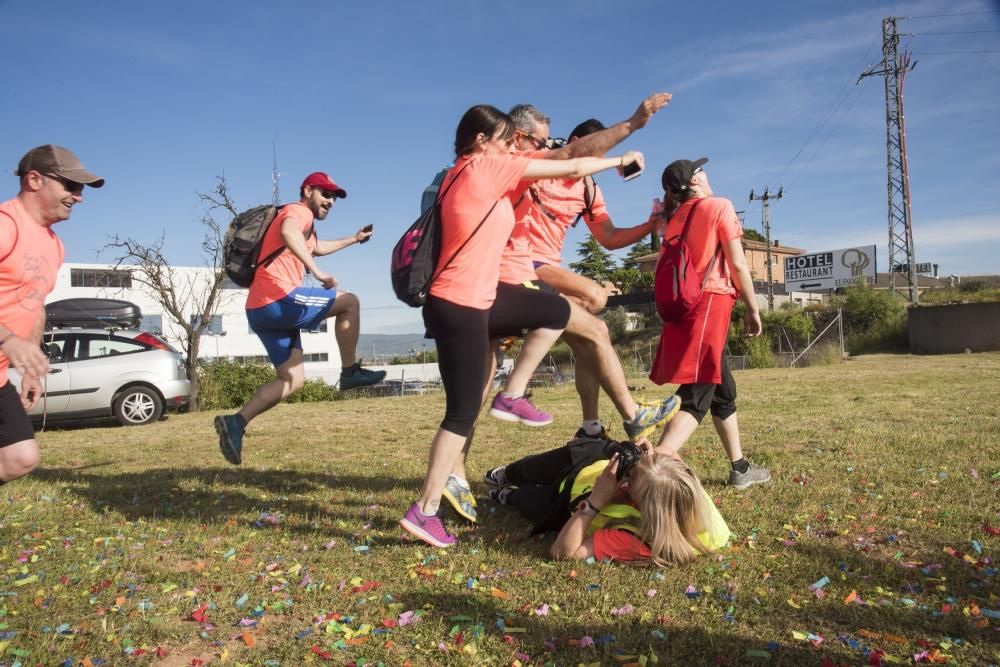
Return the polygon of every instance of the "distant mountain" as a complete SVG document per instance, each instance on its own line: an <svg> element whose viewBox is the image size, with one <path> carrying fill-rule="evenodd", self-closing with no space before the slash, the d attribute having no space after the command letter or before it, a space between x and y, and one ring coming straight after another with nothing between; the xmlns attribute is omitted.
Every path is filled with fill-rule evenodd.
<svg viewBox="0 0 1000 667"><path fill-rule="evenodd" d="M410 350L415 350L418 354L422 349L431 350L435 349L434 340L424 338L422 333L396 334L366 334L362 333L359 337L358 349L358 355L368 360L398 355L403 356L411 354Z"/></svg>

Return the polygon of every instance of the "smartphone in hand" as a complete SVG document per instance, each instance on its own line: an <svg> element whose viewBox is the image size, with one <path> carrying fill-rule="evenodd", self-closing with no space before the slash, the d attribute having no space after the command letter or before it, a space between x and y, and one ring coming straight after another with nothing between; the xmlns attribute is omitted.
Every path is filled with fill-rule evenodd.
<svg viewBox="0 0 1000 667"><path fill-rule="evenodd" d="M373 232L374 227L373 224L368 224L362 228L361 232ZM371 236L367 236L358 243L365 243L370 240Z"/></svg>
<svg viewBox="0 0 1000 667"><path fill-rule="evenodd" d="M629 181L639 176L643 172L638 162L632 162L623 167L622 174L624 181Z"/></svg>

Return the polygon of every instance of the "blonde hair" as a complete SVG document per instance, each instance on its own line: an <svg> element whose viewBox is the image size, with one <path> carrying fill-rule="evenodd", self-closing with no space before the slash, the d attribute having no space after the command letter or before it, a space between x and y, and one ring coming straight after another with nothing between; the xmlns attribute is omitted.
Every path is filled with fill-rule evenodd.
<svg viewBox="0 0 1000 667"><path fill-rule="evenodd" d="M707 511L704 501L705 495L699 480L687 465L667 455L653 452L642 457L634 469L630 483L630 494L640 511L639 536L652 552L648 563L662 567L686 564L701 554L711 552L696 535L708 526Z"/></svg>

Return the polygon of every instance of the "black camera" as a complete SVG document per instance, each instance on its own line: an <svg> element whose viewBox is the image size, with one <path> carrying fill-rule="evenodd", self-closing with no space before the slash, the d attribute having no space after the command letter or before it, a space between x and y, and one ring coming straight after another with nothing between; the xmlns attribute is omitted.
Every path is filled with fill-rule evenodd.
<svg viewBox="0 0 1000 667"><path fill-rule="evenodd" d="M558 149L566 145L567 141L562 138L550 138L546 141L545 148L552 150Z"/></svg>
<svg viewBox="0 0 1000 667"><path fill-rule="evenodd" d="M615 453L619 456L617 472L617 479L621 481L638 462L644 453L642 449L634 443L627 441L619 442L611 441L604 447L604 455L610 459Z"/></svg>

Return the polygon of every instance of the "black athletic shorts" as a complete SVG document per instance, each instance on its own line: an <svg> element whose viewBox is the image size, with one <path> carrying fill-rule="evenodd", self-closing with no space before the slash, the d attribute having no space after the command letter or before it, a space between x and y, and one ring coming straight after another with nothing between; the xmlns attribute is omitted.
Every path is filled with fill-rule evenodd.
<svg viewBox="0 0 1000 667"><path fill-rule="evenodd" d="M24 441L34 439L34 433L31 421L21 402L19 395L13 384L8 381L0 390L0 448Z"/></svg>

